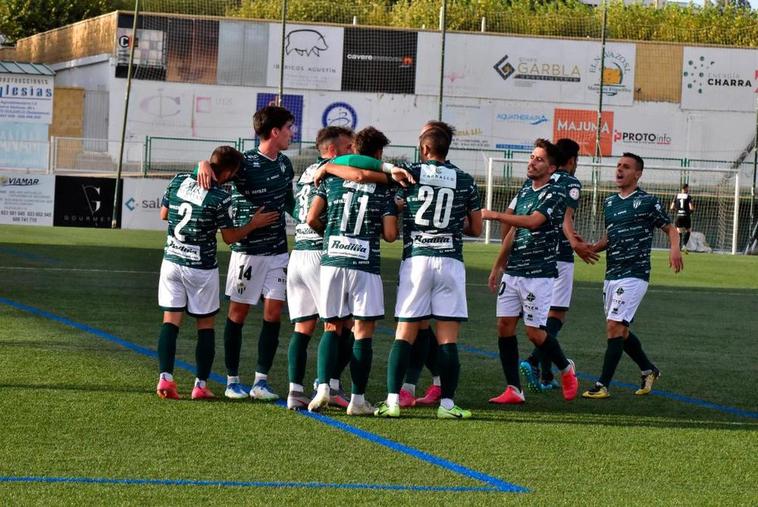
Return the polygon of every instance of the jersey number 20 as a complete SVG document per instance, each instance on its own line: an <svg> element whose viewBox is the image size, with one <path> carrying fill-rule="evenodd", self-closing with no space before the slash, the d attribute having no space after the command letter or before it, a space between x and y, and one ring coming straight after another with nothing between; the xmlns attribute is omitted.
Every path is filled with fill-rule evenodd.
<svg viewBox="0 0 758 507"><path fill-rule="evenodd" d="M434 201L435 204L433 218L431 222L435 228L443 228L447 227L450 221L454 196L453 190L449 188L439 188L436 201L434 189L430 186L424 185L419 188L418 199L423 202L415 214L415 223L422 226L430 226L430 220L423 218L424 214Z"/></svg>

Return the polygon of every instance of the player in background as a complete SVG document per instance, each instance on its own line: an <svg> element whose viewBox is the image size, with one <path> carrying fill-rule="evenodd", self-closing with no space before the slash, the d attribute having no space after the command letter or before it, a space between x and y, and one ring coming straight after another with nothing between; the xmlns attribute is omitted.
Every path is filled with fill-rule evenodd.
<svg viewBox="0 0 758 507"><path fill-rule="evenodd" d="M670 211L676 211L675 225L680 235L680 250L688 254L687 245L690 237L691 225L691 216L694 212L694 206L691 198L689 194L689 189L688 184L683 184L680 191L673 200L670 206Z"/></svg>
<svg viewBox="0 0 758 507"><path fill-rule="evenodd" d="M261 143L256 149L245 152L241 169L233 179L233 207L235 224L245 223L259 209L279 212L278 220L267 227L258 229L232 245L225 292L230 301L224 335L224 344L227 379L226 398L243 399L249 395L240 383L239 370L243 327L251 305L256 305L263 298L263 320L258 342L258 356L254 383L249 393L250 398L267 401L279 399L268 383L268 376L279 342L281 314L286 297L286 269L288 261L287 240L284 212L292 213L294 202L292 183L294 172L291 162L282 152L288 148L293 134L294 117L287 109L276 106L266 106L253 115L253 128ZM212 178L208 165L201 163L198 175L201 186L207 189Z"/></svg>
<svg viewBox="0 0 758 507"><path fill-rule="evenodd" d="M206 383L212 367L215 351L214 317L219 308L219 278L216 251L216 231L221 228L222 239L228 244L237 241L255 229L265 227L278 219L278 213L258 211L246 225L235 229L230 214L231 196L217 185L207 190L202 189L191 174L178 174L170 183L162 199L161 218L168 221L168 232L159 281L159 305L164 313L158 344L159 368L160 372L157 393L161 398L178 399L177 386L173 378L177 336L184 311L196 318L198 339L195 352L197 369L197 376L191 395L192 399L214 398ZM227 145L216 149L211 156L210 164L219 186L234 176L242 163L242 154Z"/></svg>
<svg viewBox="0 0 758 507"><path fill-rule="evenodd" d="M463 234L475 237L481 233L482 223L479 192L473 178L445 159L452 139L443 129L429 128L420 135L419 148L422 162L410 166L410 170L417 183L409 188L399 190L398 195L405 203L403 214L403 261L400 272L395 314L398 321L395 337L388 361L387 383L388 393L386 401L379 404L375 412L378 417L400 417L400 391L421 322L434 318L436 322L436 337L439 343L439 363L442 395L436 417L447 419L471 418L471 411L459 408L453 401L459 378L460 364L458 357L457 342L461 322L467 320L466 273L463 261Z"/></svg>
<svg viewBox="0 0 758 507"><path fill-rule="evenodd" d="M562 153L562 160L558 168L551 177L552 183L564 187L565 201L566 206L557 208L554 213L558 226L558 247L557 262L558 276L554 282L551 302L546 325L546 332L557 339L569 309L572 296L574 268L574 251L587 263L594 264L599 258L590 245L582 240L577 233L574 226L574 217L580 203L581 183L575 176L580 146L569 138L561 138L555 144ZM530 356L520 363L520 369L527 382L527 386L534 392L542 392L558 387L554 380L550 361L541 354L539 348L535 347Z"/></svg>
<svg viewBox="0 0 758 507"><path fill-rule="evenodd" d="M658 199L640 188L637 184L643 173L644 163L642 158L632 153L624 153L617 163L615 182L619 192L605 199L604 213L606 233L593 247L596 252L606 250L606 270L603 293L606 318L607 345L601 374L594 386L582 394L585 398L600 399L609 397L608 387L624 351L628 354L641 370L641 386L634 395L646 395L651 392L654 383L660 375L658 368L648 359L637 336L630 331L629 327L647 289L651 266L650 255L654 228L659 228L668 235L670 243L669 264L676 274L683 269L683 265L678 234Z"/></svg>
<svg viewBox="0 0 758 507"><path fill-rule="evenodd" d="M557 223L554 212L564 204L563 187L552 184L550 178L560 162L562 155L556 146L543 139L537 139L527 169L527 176L533 183L521 189L509 207L515 214L501 213L483 209L483 219L496 220L518 229L509 233L514 235L513 246L498 294L497 313L498 344L501 362L507 382L506 391L488 401L499 404L517 404L525 402L519 376L518 346L516 336L516 326L522 314L528 338L547 357L556 364L562 374L561 383L564 398L569 401L576 397L578 385L573 362L567 359L557 340L544 329L552 296L554 280L557 275Z"/></svg>
<svg viewBox="0 0 758 507"><path fill-rule="evenodd" d="M384 297L380 269L380 233L389 243L397 238L397 218L394 202L387 186L374 183L357 183L329 175L321 182L309 210L307 222L315 231L323 231L324 243L320 275L320 298L319 313L326 322L318 353L318 377L321 382L318 386L316 395L309 405L309 411L317 411L328 405L330 397L329 384L325 381L333 370L338 355L337 346L338 338L347 320L353 318L355 339L351 361L352 393L347 415L370 415L375 408L364 398L372 361L372 341L376 321L384 317ZM369 127L357 133L353 147L357 153L379 159L389 141L379 130ZM328 216L325 224L321 218L324 209Z"/></svg>

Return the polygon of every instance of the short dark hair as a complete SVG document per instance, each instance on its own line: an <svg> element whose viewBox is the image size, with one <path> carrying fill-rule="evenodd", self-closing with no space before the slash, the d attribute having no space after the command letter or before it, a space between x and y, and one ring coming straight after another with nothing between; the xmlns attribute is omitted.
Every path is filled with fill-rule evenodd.
<svg viewBox="0 0 758 507"><path fill-rule="evenodd" d="M644 168L644 160L639 155L629 152L624 152L621 157L626 157L634 159L637 162L638 168L641 172Z"/></svg>
<svg viewBox="0 0 758 507"><path fill-rule="evenodd" d="M290 120L294 122L295 118L291 112L284 108L279 106L270 105L264 107L256 112L253 117L253 127L255 132L260 138L265 140L269 138L273 129L276 128L282 129Z"/></svg>
<svg viewBox="0 0 758 507"><path fill-rule="evenodd" d="M391 142L389 140L380 130L370 126L363 129L356 134L354 142L354 147L357 153L362 155L373 156Z"/></svg>
<svg viewBox="0 0 758 507"><path fill-rule="evenodd" d="M319 130L316 137L316 147L319 151L325 146L327 146L335 141L340 137L344 136L352 139L354 135L352 130L344 127L336 126L328 126Z"/></svg>
<svg viewBox="0 0 758 507"><path fill-rule="evenodd" d="M562 138L555 141L555 146L559 149L563 156L560 165L562 167L566 165L570 159L578 157L580 149L580 145L573 140L569 138Z"/></svg>
<svg viewBox="0 0 758 507"><path fill-rule="evenodd" d="M432 128L422 134L419 141L420 145L429 147L433 155L442 158L446 157L451 143L451 138L442 129Z"/></svg>
<svg viewBox="0 0 758 507"><path fill-rule="evenodd" d="M213 152L209 161L212 169L217 176L223 171L229 169L238 170L242 163L243 157L242 153L230 146L218 146Z"/></svg>
<svg viewBox="0 0 758 507"><path fill-rule="evenodd" d="M688 190L689 187L687 183L686 183L682 185L681 189L684 190Z"/></svg>
<svg viewBox="0 0 758 507"><path fill-rule="evenodd" d="M450 144L455 133L455 127L445 122L436 120L431 120L426 122L424 126L429 128L429 130L436 129L441 131L447 136L449 140L448 144Z"/></svg>
<svg viewBox="0 0 758 507"><path fill-rule="evenodd" d="M537 138L534 143L535 148L539 147L545 150L547 155L548 161L550 164L559 167L561 162L563 159L563 154L556 145L547 140L542 138Z"/></svg>

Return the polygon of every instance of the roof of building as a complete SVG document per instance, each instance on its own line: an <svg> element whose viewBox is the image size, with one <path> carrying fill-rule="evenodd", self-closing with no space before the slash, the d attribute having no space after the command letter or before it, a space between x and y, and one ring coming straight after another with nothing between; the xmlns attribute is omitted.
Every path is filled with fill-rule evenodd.
<svg viewBox="0 0 758 507"><path fill-rule="evenodd" d="M20 74L31 75L37 75L54 76L56 72L48 66L44 64L28 63L20 62L4 61L0 60L0 73Z"/></svg>

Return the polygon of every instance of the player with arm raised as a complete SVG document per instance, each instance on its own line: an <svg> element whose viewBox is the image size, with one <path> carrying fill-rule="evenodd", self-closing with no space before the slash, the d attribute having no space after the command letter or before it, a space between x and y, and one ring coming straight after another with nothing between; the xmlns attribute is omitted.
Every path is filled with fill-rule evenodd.
<svg viewBox="0 0 758 507"><path fill-rule="evenodd" d="M318 377L320 381L316 395L309 405L309 411L319 411L329 403L330 387L327 381L338 357L337 344L339 335L348 318L353 318L355 340L350 367L353 385L350 403L347 409L347 415L370 415L375 408L364 397L372 362L372 340L376 321L384 317L383 287L380 275L379 235L387 241L395 241L397 234L397 212L387 186L375 183L358 183L330 175L321 182L309 210L307 223L317 231L323 231L324 241L320 275L320 298L319 313L326 322L318 353ZM380 159L384 148L389 142L383 134L371 126L357 133L353 147L358 153ZM325 224L320 217L325 209L327 218Z"/></svg>
<svg viewBox="0 0 758 507"><path fill-rule="evenodd" d="M609 397L608 387L624 351L628 354L641 370L641 386L634 395L645 395L651 392L654 383L660 375L660 371L647 357L637 336L630 331L629 327L647 289L651 267L650 256L654 229L659 228L668 235L670 244L669 264L676 274L684 268L679 243L679 236L658 199L639 188L638 182L643 173L644 163L642 158L632 153L624 153L617 163L615 184L620 191L605 200L604 213L606 233L594 246L595 252L606 250L606 272L603 291L606 320L607 345L601 374L594 386L583 394L583 398L600 399Z"/></svg>
<svg viewBox="0 0 758 507"><path fill-rule="evenodd" d="M574 227L574 216L580 201L581 183L574 175L577 168L579 145L571 139L563 138L555 143L563 156L559 167L551 177L553 184L564 187L565 205L555 209L555 220L559 227L557 263L558 275L555 281L545 331L557 339L569 309L572 295L575 251L586 263L595 263L599 256L578 235ZM531 355L520 363L520 369L527 381L527 386L535 392L543 392L558 386L554 382L550 361L541 354L539 348L535 347Z"/></svg>
<svg viewBox="0 0 758 507"><path fill-rule="evenodd" d="M168 221L168 232L159 282L159 305L164 313L158 344L159 367L160 371L157 393L161 398L178 399L177 387L173 377L177 337L184 311L196 318L198 339L196 349L197 376L191 395L192 399L214 398L206 383L212 367L215 351L214 317L219 308L219 278L216 254L216 232L220 227L223 240L228 244L237 241L257 228L265 227L277 219L278 214L274 212L263 213L259 210L247 224L235 229L230 214L231 196L215 184L208 190L202 189L192 174L179 174L170 183L162 200L161 218ZM236 175L242 161L242 154L227 145L215 149L209 162L219 185Z"/></svg>
<svg viewBox="0 0 758 507"><path fill-rule="evenodd" d="M459 408L453 401L460 370L457 343L461 322L467 320L466 275L462 252L463 246L462 234L476 237L481 233L482 223L479 192L473 178L446 160L451 138L440 129L431 128L420 136L419 146L422 162L409 167L417 184L406 189L402 189L397 193L405 202L403 223L404 247L395 312L398 323L394 342L389 356L387 379L388 395L386 401L378 405L374 415L381 417L400 417L399 395L410 357L412 347L422 321L436 320L436 335L439 345L438 357L442 392L437 417L447 419L471 418L471 411Z"/></svg>
<svg viewBox="0 0 758 507"><path fill-rule="evenodd" d="M258 344L258 356L253 387L249 393L250 398L266 401L275 400L279 397L268 385L268 374L278 347L281 315L286 296L287 239L284 212L291 213L295 204L292 183L294 172L290 160L281 152L290 146L294 117L288 110L277 106L266 106L254 114L253 121L254 129L261 141L256 149L245 152L242 167L233 180L233 207L235 224L245 223L259 209L278 212L278 220L267 227L259 229L232 245L225 292L230 301L224 335L225 360L227 372L227 385L225 396L232 399L245 398L248 394L240 383L239 368L242 339L242 329L251 306L263 299L263 319ZM199 180L204 187L210 183L211 176L205 163L200 165Z"/></svg>
<svg viewBox="0 0 758 507"><path fill-rule="evenodd" d="M564 205L563 187L551 184L550 177L560 163L561 155L557 147L545 139L537 139L527 169L527 177L532 181L531 185L522 187L511 206L515 213L509 214L483 210L483 218L498 220L513 227L518 227L514 234L513 246L498 294L497 309L498 346L502 365L508 386L502 394L489 400L493 404L516 404L525 402L519 376L518 346L516 336L516 326L522 314L529 340L562 371L561 383L564 398L569 401L576 397L578 386L573 362L566 358L557 340L544 330L551 300L554 280L557 275L556 261L557 235L556 209Z"/></svg>

